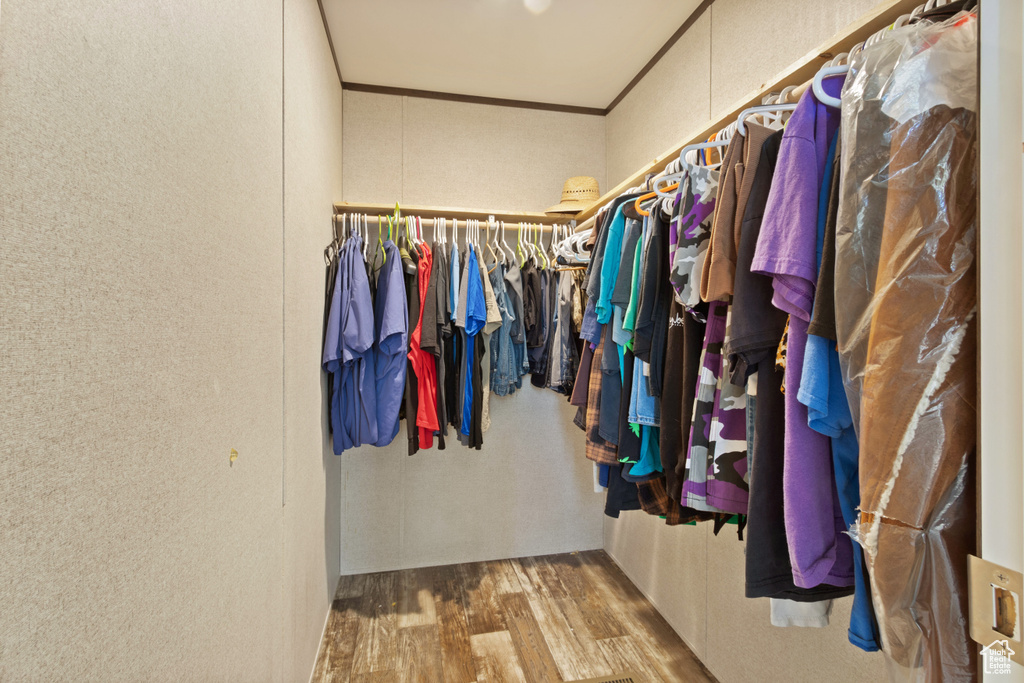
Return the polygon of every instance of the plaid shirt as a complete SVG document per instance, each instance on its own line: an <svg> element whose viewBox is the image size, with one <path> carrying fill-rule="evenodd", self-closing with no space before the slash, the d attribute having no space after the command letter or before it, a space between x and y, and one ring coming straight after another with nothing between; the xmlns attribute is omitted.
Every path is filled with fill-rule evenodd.
<svg viewBox="0 0 1024 683"><path fill-rule="evenodd" d="M638 494L642 509L649 514L665 518L666 524L670 526L674 526L693 522L710 520L714 517L714 513L700 511L684 507L668 495L664 476L638 483Z"/></svg>
<svg viewBox="0 0 1024 683"><path fill-rule="evenodd" d="M599 424L601 397L601 359L603 355L603 334L602 340L594 351L590 374L587 402L586 417L586 429L587 439L585 453L587 458L600 464L613 465L619 464L616 446L605 441L599 434Z"/></svg>

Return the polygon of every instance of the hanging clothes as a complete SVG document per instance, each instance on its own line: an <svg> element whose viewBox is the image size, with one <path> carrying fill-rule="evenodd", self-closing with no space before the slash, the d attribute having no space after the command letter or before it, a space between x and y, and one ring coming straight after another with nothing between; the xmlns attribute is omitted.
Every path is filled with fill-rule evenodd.
<svg viewBox="0 0 1024 683"><path fill-rule="evenodd" d="M839 111L821 104L810 89L802 97L786 127L751 270L773 277L773 305L790 315L786 352L786 434L784 488L786 527L795 584L808 588L824 583L843 586L853 585L853 555L836 493L829 439L809 427L807 409L798 399L809 318L812 312L817 274L816 239L818 220L819 196L829 163L828 150L839 124ZM825 81L826 91L833 96L840 94L842 78Z"/></svg>
<svg viewBox="0 0 1024 683"><path fill-rule="evenodd" d="M480 334L482 357L481 361L480 388L482 400L481 419L481 433L485 433L490 428L490 395L491 375L493 371L490 352L492 336L502 325L502 315L497 300L492 281L483 258L479 258L478 265L483 286L486 314L485 324ZM493 268L498 268L496 263Z"/></svg>
<svg viewBox="0 0 1024 683"><path fill-rule="evenodd" d="M681 216L678 220L673 222L670 232L670 255L672 267L670 278L677 299L691 312L701 303L700 290L700 279L708 248L714 212L719 176L718 171L702 167L691 169L683 182Z"/></svg>
<svg viewBox="0 0 1024 683"><path fill-rule="evenodd" d="M501 325L494 333L491 345L491 391L498 396L506 396L513 392L519 379L518 369L515 362L515 351L512 330L517 319L507 281L505 266L499 263L489 275L502 320Z"/></svg>
<svg viewBox="0 0 1024 683"><path fill-rule="evenodd" d="M513 373L515 377L514 389L519 389L522 385L522 377L529 368L525 319L524 294L521 270L513 264L506 272L506 285L513 311L513 317L510 332L513 345Z"/></svg>
<svg viewBox="0 0 1024 683"><path fill-rule="evenodd" d="M339 455L348 449L377 441L376 381L373 350L374 338L374 321L368 280L361 251L362 237L352 236L346 242L338 255L338 268L328 324L323 361L324 369L335 375L331 407L334 428L333 441L334 452Z"/></svg>
<svg viewBox="0 0 1024 683"><path fill-rule="evenodd" d="M400 431L399 417L406 382L408 331L407 306L405 284L403 280L401 257L397 246L389 239L383 246L385 259L377 281L377 294L374 304L374 328L375 334L374 353L377 415L377 439L373 445L385 446L391 443Z"/></svg>
<svg viewBox="0 0 1024 683"><path fill-rule="evenodd" d="M338 250L335 242L325 252L326 258L325 299L322 334L322 365L327 365L328 347L327 343L329 319L334 297L335 284L338 268ZM326 371L327 395L330 401L333 397L335 372ZM327 412L328 435L333 435L334 427L334 411L329 408Z"/></svg>
<svg viewBox="0 0 1024 683"><path fill-rule="evenodd" d="M465 314L463 327L466 341L464 384L462 408L461 434L467 446L478 448L482 445L481 427L482 409L481 369L482 345L477 349L477 336L486 324L487 313L483 285L475 249L471 246L468 250L465 270L463 270Z"/></svg>
<svg viewBox="0 0 1024 683"><path fill-rule="evenodd" d="M898 664L934 681L973 680L978 652L968 634L967 576L963 557L975 549L973 464L976 434L976 337L977 143L977 16L963 13L936 25L923 22L897 31L852 57L850 78L843 92L841 187L836 238L835 308L840 362L859 443L860 520L854 531L864 550L883 650Z"/></svg>
<svg viewBox="0 0 1024 683"><path fill-rule="evenodd" d="M418 387L418 379L414 369L412 359L407 354L407 364L404 409L404 416L406 420L408 445L408 455L413 455L420 450L420 432L416 424L418 413L419 392ZM408 312L407 321L419 321L421 300L419 296L418 273L419 251L414 247L400 247L400 252L405 278Z"/></svg>

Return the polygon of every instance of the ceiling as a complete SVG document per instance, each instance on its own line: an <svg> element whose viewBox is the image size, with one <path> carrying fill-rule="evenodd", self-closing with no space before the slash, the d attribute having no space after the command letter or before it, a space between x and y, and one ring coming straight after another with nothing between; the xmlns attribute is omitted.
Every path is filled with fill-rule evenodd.
<svg viewBox="0 0 1024 683"><path fill-rule="evenodd" d="M700 0L451 0L321 0L344 82L605 109L700 4Z"/></svg>

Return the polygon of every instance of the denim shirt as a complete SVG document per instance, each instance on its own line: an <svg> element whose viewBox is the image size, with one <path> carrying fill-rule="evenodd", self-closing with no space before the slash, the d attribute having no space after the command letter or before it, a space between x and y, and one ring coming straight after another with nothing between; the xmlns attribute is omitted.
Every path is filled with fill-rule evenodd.
<svg viewBox="0 0 1024 683"><path fill-rule="evenodd" d="M489 275L490 280L502 319L501 325L493 334L491 342L491 357L492 371L490 381L490 390L499 396L505 396L513 392L520 381L520 376L516 369L512 329L517 320L505 282L504 267L499 264Z"/></svg>

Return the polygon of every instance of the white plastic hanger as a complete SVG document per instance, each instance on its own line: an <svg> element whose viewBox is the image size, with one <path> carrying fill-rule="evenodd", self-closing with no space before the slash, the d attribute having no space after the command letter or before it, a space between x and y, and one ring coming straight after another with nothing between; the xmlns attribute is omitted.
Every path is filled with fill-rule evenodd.
<svg viewBox="0 0 1024 683"><path fill-rule="evenodd" d="M362 250L364 262L367 260L368 256L369 232L369 224L368 215L364 213L361 220L362 226L363 248Z"/></svg>
<svg viewBox="0 0 1024 683"><path fill-rule="evenodd" d="M509 245L507 242L506 229L506 224L503 220L501 223L502 241L502 250L504 254L507 249L508 260L505 262L507 264L515 261L515 252Z"/></svg>
<svg viewBox="0 0 1024 683"><path fill-rule="evenodd" d="M821 69L815 74L812 85L813 91L816 98L823 104L836 108L841 108L841 99L830 96L824 90L822 82L824 78L842 75L846 74L849 70L849 65L840 65L838 66L827 66Z"/></svg>
<svg viewBox="0 0 1024 683"><path fill-rule="evenodd" d="M735 123L736 127L736 132L740 135L746 136L746 128L744 123L747 118L753 115L758 114L779 113L781 118L781 113L794 111L797 107L797 104L773 104L753 106L743 110L739 115Z"/></svg>
<svg viewBox="0 0 1024 683"><path fill-rule="evenodd" d="M687 155L688 152L697 152L700 150L721 148L727 146L730 142L728 138L723 139L721 137L712 141L696 143L687 146L682 149L680 153L680 157L681 163L691 171L697 169L697 164L688 162ZM709 164L708 167L713 168L719 164Z"/></svg>
<svg viewBox="0 0 1024 683"><path fill-rule="evenodd" d="M523 228L523 221L518 223L517 236L516 254L517 256L516 263L521 269L525 262L525 256L523 246L522 234Z"/></svg>

